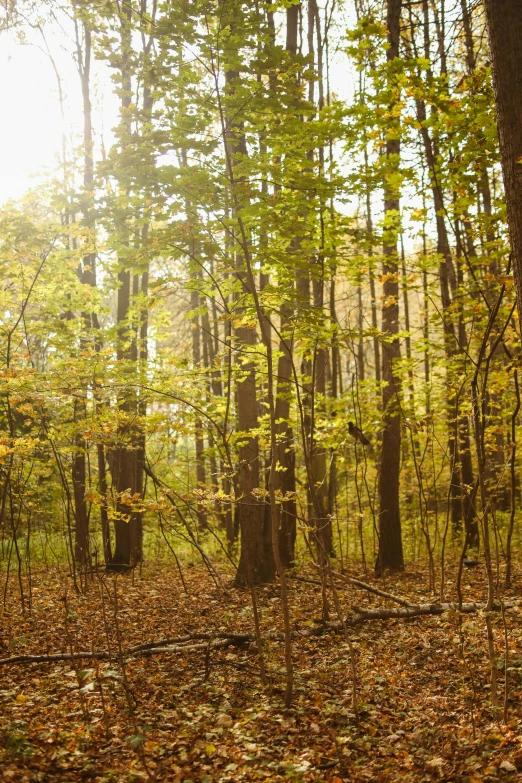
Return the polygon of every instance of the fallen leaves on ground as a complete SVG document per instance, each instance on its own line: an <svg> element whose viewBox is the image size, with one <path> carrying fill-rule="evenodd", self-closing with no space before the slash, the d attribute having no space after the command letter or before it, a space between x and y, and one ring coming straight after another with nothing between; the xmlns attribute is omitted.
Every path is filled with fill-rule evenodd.
<svg viewBox="0 0 522 783"><path fill-rule="evenodd" d="M264 653L271 681L270 689L262 685L255 645L161 654L123 661L118 649L192 633L252 633L253 619L249 593L228 587L223 592L202 567L184 568L186 593L174 567L146 566L141 574L93 579L84 594L75 594L70 577L61 568L33 573L31 591L25 589L25 614L14 579L9 581L0 629L0 656L86 650L111 650L112 660L8 665L0 669L0 770L5 781L42 783L88 781L96 783L135 782L152 779L177 783L234 783L238 781L461 781L465 783L516 779L522 769L522 666L520 613L515 590L508 594L508 725L491 706L485 620L481 614L463 617L461 638L457 613L403 620L369 622L348 631L357 657L357 684L360 724L357 728L353 706L349 647L342 635L327 634L294 641L295 682L293 707L286 709L283 703L285 681L282 643L266 640ZM320 588L310 582L289 579L293 630L309 628L320 616ZM278 584L257 589L263 635L283 630ZM430 600L422 572L410 572L375 584L413 601ZM383 606L383 599L339 583L339 595L345 615L358 607ZM500 701L504 698L504 631L500 614L495 616ZM483 596L483 574L465 574L467 600ZM225 584L230 585L232 574L221 573Z"/></svg>

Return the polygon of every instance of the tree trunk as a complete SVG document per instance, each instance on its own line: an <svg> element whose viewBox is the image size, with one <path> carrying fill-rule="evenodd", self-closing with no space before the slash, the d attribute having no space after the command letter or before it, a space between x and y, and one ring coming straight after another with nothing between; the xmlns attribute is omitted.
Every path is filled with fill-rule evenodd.
<svg viewBox="0 0 522 783"><path fill-rule="evenodd" d="M270 520L265 517L265 505L255 493L260 487L260 457L258 437L249 434L258 427L258 412L255 364L247 359L242 364L243 380L236 385L236 401L238 430L246 435L238 451L239 463L237 481L240 495L238 508L241 537L241 553L235 580L236 585L243 585L247 583L247 570L249 561L252 571L252 575L254 583L263 583L273 580L275 572L271 542ZM236 339L242 346L246 355L257 342L255 330L241 327L235 330Z"/></svg>
<svg viewBox="0 0 522 783"><path fill-rule="evenodd" d="M86 485L86 443L82 436L75 437L75 452L73 456L72 471L72 478L74 501L75 539L75 557L78 563L85 566L89 560L89 519L85 497ZM75 422L77 419L77 414L79 407L78 402L75 401L74 408Z"/></svg>
<svg viewBox="0 0 522 783"><path fill-rule="evenodd" d="M200 418L196 417L194 425L195 449L196 487L203 490L206 485L206 477L204 451L203 426ZM192 345L193 363L195 368L200 367L201 361L200 326L199 321L200 317L196 312L192 318ZM197 311L200 305L200 297L197 289L191 292L191 309ZM199 511L198 517L203 525L206 523L206 514L204 509ZM193 250L196 251L195 243L192 241ZM194 277L195 281L198 277L197 272ZM189 217L187 208L187 217Z"/></svg>
<svg viewBox="0 0 522 783"><path fill-rule="evenodd" d="M287 568L293 564L295 551L297 508L296 503L296 488L294 434L290 421L290 409L292 393L292 343L290 319L292 315L292 308L284 303L281 308L281 324L280 331L281 337L279 349L280 353L278 361L277 374L278 381L277 386L276 411L277 431L277 460L279 469L277 473L277 488L284 499L281 505L279 539L280 554L283 565Z"/></svg>
<svg viewBox="0 0 522 783"><path fill-rule="evenodd" d="M116 509L115 526L115 546L113 565L128 565L137 561L142 544L138 540L138 521L133 506L135 496L137 492L137 452L133 446L134 435L129 425L124 422L119 427L118 438L119 444L109 455ZM120 365L131 364L136 357L136 336L131 334L132 325L128 321L131 299L132 276L125 257L119 261L117 303L117 360ZM129 112L132 96L132 91L129 55L131 48L131 34L132 10L130 5L120 17L120 29L122 53L121 75L122 95L120 133L122 137L122 142L127 143L131 133ZM130 423L131 415L136 413L136 402L133 391L129 390L120 397L119 407ZM127 218L124 206L122 215L118 216L119 220L120 240L124 246L128 244L128 233Z"/></svg>
<svg viewBox="0 0 522 783"><path fill-rule="evenodd" d="M463 350L467 349L468 341L460 307L459 312L458 330L456 331L452 315L452 309L457 282L462 283L460 278L461 270L459 266L455 272L445 217L444 195L441 183L438 148L428 129L426 106L424 100L416 98L416 111L431 187L436 220L437 252L439 259L439 273L445 349L447 356L460 364ZM459 402L453 390L455 370L451 367L447 407L448 425L448 450L451 456L450 475L450 487L452 522L454 528L458 529L463 517L470 541L476 544L478 537L478 528L474 506L469 503L469 496L466 487L473 485L473 468L470 447L469 419L458 415ZM423 0L424 36L424 57L430 59L429 34L429 10L427 0ZM410 4L410 19L411 39L415 55L418 56ZM442 44L439 39L439 49Z"/></svg>
<svg viewBox="0 0 522 783"><path fill-rule="evenodd" d="M401 437L399 409L399 397L401 389L401 381L397 371L397 363L400 358L399 331L399 267L397 247L397 233L399 219L399 194L390 177L385 182L385 197L384 202L385 218L388 222L384 231L383 254L383 291L382 330L387 338L382 347L382 377L384 384L382 395L383 419L383 429L379 484L380 509L379 514L379 546L375 573L381 573L387 569L396 571L404 568L399 496ZM389 66L399 55L401 0L388 0L387 11L388 43L387 58ZM386 146L388 172L390 176L398 167L400 160L400 127L388 128ZM396 86L391 86L392 96L390 110L397 99Z"/></svg>
<svg viewBox="0 0 522 783"><path fill-rule="evenodd" d="M84 39L82 48L77 21L76 24L76 40L79 72L82 92L84 128L83 141L84 150L83 173L83 183L84 189L82 201L83 224L88 229L92 229L93 167L92 117L90 94L91 31L84 22L82 26ZM77 433L75 437L75 447L72 466L72 478L75 514L75 557L80 564L86 565L90 555L89 528L89 514L85 497L87 474L86 456L87 452L87 443L81 434ZM95 254L87 252L78 270L81 284L95 286ZM89 329L94 323L91 314L83 313L82 317L85 328ZM74 406L74 417L76 422L83 412L76 400ZM88 340L82 336L81 343L84 349ZM87 237L87 243L91 244L91 238Z"/></svg>
<svg viewBox="0 0 522 783"><path fill-rule="evenodd" d="M520 42L522 38L522 15L519 0L485 0L486 15L489 37L503 177L504 181L512 257L512 263L519 317L522 313L522 166L521 162L522 156L522 60L520 54Z"/></svg>
<svg viewBox="0 0 522 783"><path fill-rule="evenodd" d="M357 371L358 381L361 382L365 380L365 363L364 326L364 313L362 291L362 283L360 279L357 285L357 295L358 307L357 311L358 315L358 327L357 360Z"/></svg>
<svg viewBox="0 0 522 783"><path fill-rule="evenodd" d="M241 372L243 377L236 385L236 403L238 430L245 435L238 450L239 463L236 483L239 494L238 501L239 522L241 534L241 546L240 559L235 578L235 585L245 585L250 581L249 570L254 583L265 583L273 580L275 575L275 565L273 556L270 520L266 518L264 504L256 492L260 487L260 455L258 437L250 433L258 427L258 407L255 362L250 358L257 343L257 329L240 326L235 329L235 339L242 347ZM238 159L247 155L246 142L241 122L237 120L238 107L229 107L229 113L232 118L228 124L225 141L232 171L233 173ZM236 273L247 291L245 250L242 246L243 238L237 237L235 245ZM233 98L239 75L237 71L227 70L225 76L226 94ZM248 196L243 189L234 193L234 217L241 218L241 207L248 202ZM230 186L244 183L244 179L239 175ZM235 310L238 314L241 310L238 306Z"/></svg>
<svg viewBox="0 0 522 783"><path fill-rule="evenodd" d="M373 224L371 206L371 191L369 186L367 186L365 195L366 207L367 252L369 263L368 272L370 287L371 311L373 334L373 341L375 372L375 379L380 385L381 379L381 356L378 332L378 320L377 305L375 285L375 273L373 267L372 257L373 251ZM365 176L368 180L369 166L367 144L365 144L364 152L365 172Z"/></svg>
<svg viewBox="0 0 522 783"><path fill-rule="evenodd" d="M145 267L137 281L141 302L138 315L137 332L138 343L137 360L141 386L146 380L149 354L148 347L149 317L148 305L149 287L149 265L147 247L149 243L149 223L145 221L141 230L141 245L144 250ZM141 498L145 496L146 482L145 466L146 462L146 447L145 420L147 413L147 400L142 388L137 403L140 424L139 427L136 466L136 493ZM143 115L145 124L151 122L154 100L152 87L153 83L153 71L149 70L144 77L143 94ZM136 558L140 563L143 559L143 510L135 513L136 525ZM147 56L150 52L154 39L150 34L143 50ZM156 7L153 2L152 14L154 22ZM146 0L141 8L146 12Z"/></svg>
<svg viewBox="0 0 522 783"><path fill-rule="evenodd" d="M317 414L326 415L325 407L326 401L326 380L328 361L328 352L326 348L320 346L315 352L312 374L312 415L310 433L310 450L311 474L316 496L317 508L314 512L314 516L319 516L315 520L318 541L323 550L323 553L330 554L332 550L332 528L331 519L328 515L328 486L329 472L326 448L317 441ZM317 280L313 279L313 301L314 307L322 311L323 301L324 279Z"/></svg>
<svg viewBox="0 0 522 783"><path fill-rule="evenodd" d="M292 395L293 371L293 344L291 326L293 308L287 301L281 304L280 340L277 373L277 392L275 413L277 425L277 461L279 469L277 473L277 488L284 499L281 504L279 538L279 547L282 564L286 567L290 567L294 564L297 523L296 485L296 466L293 429L290 422L290 414ZM286 9L286 50L293 57L297 54L299 5L293 5ZM298 251L300 244L297 237L291 245L291 250ZM294 288L293 281L286 283Z"/></svg>

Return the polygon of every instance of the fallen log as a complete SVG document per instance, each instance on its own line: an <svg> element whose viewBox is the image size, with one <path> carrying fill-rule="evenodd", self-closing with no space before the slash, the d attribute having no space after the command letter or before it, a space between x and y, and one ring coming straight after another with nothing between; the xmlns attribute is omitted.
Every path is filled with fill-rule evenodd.
<svg viewBox="0 0 522 783"><path fill-rule="evenodd" d="M427 604L421 604L384 609L376 608L360 609L355 612L344 620L344 626L352 627L367 621L374 620L402 619L430 615L441 615L448 611L453 611L467 614L476 612L485 607L482 603L470 603L464 603L459 607L459 603ZM326 628L333 631L341 630L343 627L343 621L328 622Z"/></svg>
<svg viewBox="0 0 522 783"><path fill-rule="evenodd" d="M142 644L123 650L123 657L128 658L164 653L183 653L187 651L217 649L232 646L239 646L255 640L254 634L236 634L220 633L195 633ZM409 606L383 609L377 608L359 609L344 620L344 626L353 627L369 621L412 618L431 615L441 615L448 611L452 611L468 614L476 612L483 608L483 603L464 603L459 607L458 603L421 604ZM0 665L11 665L21 663L48 663L75 660L108 660L118 657L106 651L83 651L70 653L56 653L44 655L21 655L0 659ZM295 639L324 635L329 632L337 632L343 630L343 621L335 621L297 630L292 634ZM267 635L270 640L279 641L284 639L282 634L272 632ZM202 640L194 644L187 643Z"/></svg>

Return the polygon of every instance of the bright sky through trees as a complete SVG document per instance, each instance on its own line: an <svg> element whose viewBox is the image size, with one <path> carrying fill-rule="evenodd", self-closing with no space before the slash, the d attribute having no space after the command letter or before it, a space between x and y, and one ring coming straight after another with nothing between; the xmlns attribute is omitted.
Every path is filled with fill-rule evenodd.
<svg viewBox="0 0 522 783"><path fill-rule="evenodd" d="M26 43L22 46L13 32L3 32L0 50L0 100L4 110L0 127L0 204L11 198L17 199L43 177L47 177L59 168L62 154L62 136L64 130L68 152L73 144L77 146L81 143L82 108L79 78L72 59L73 41L66 38L61 31L54 28L47 30L45 40L37 29L26 30ZM96 118L95 143L100 141L102 129L106 144L112 138L111 129L117 118L117 104L111 89L102 89L100 85L107 85L109 73L93 61L93 114ZM57 72L60 80L63 98L63 120L60 102Z"/></svg>
<svg viewBox="0 0 522 783"><path fill-rule="evenodd" d="M0 99L3 107L10 107L3 114L3 120L0 124L0 201L4 202L8 198L21 196L31 184L31 174L44 168L54 167L61 143L61 120L56 85L51 63L44 53L34 47L17 45L11 41L3 41L0 50Z"/></svg>

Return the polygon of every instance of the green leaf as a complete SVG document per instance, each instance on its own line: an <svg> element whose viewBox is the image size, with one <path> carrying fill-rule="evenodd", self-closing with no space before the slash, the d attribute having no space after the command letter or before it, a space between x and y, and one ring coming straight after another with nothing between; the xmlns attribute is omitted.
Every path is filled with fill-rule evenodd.
<svg viewBox="0 0 522 783"><path fill-rule="evenodd" d="M146 737L140 733L135 735L131 735L125 739L131 746L135 750L144 742L146 741Z"/></svg>

